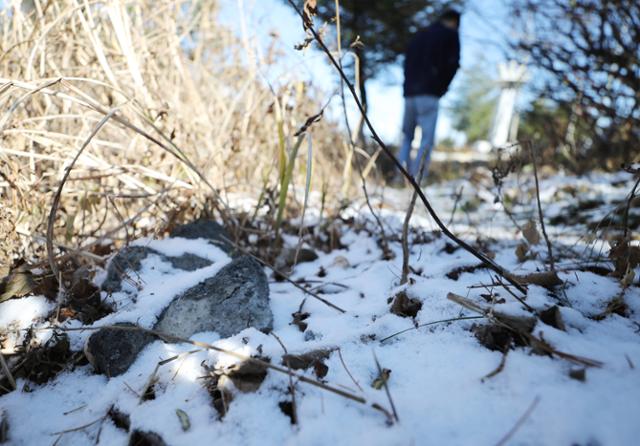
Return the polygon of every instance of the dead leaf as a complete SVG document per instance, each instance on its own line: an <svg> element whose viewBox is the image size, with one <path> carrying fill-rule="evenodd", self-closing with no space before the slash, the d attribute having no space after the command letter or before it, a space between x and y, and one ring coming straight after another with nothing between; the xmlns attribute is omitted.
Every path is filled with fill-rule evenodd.
<svg viewBox="0 0 640 446"><path fill-rule="evenodd" d="M631 271L640 264L640 247L636 246L630 245L629 240L619 237L618 239L611 241L611 248L608 256L613 262L615 266L614 274L618 277L623 278L631 268Z"/></svg>
<svg viewBox="0 0 640 446"><path fill-rule="evenodd" d="M570 378L583 382L586 381L586 368L582 368L576 369L574 368L569 371L569 374Z"/></svg>
<svg viewBox="0 0 640 446"><path fill-rule="evenodd" d="M301 332L306 332L304 331L308 328L308 324L304 321L310 316L310 313L306 312L297 311L291 314L293 319L292 324L297 326Z"/></svg>
<svg viewBox="0 0 640 446"><path fill-rule="evenodd" d="M628 288L633 282L635 278L635 270L629 267L627 272L624 276L621 281L621 286L622 284L623 288Z"/></svg>
<svg viewBox="0 0 640 446"><path fill-rule="evenodd" d="M530 220L523 228L522 232L524 237L530 245L537 245L540 241L540 235L537 229L536 224L534 220Z"/></svg>
<svg viewBox="0 0 640 446"><path fill-rule="evenodd" d="M320 349L297 355L291 354L282 355L282 364L294 370L305 370L313 367L315 373L318 378L322 378L326 376L329 369L324 362L330 355L333 350L331 349Z"/></svg>
<svg viewBox="0 0 640 446"><path fill-rule="evenodd" d="M332 266L340 267L345 269L349 267L351 265L350 264L347 258L343 256L337 256L332 263Z"/></svg>
<svg viewBox="0 0 640 446"><path fill-rule="evenodd" d="M385 386L385 385L388 381L390 377L391 370L386 368L385 368L380 371L379 375L375 378L371 385L374 389L379 390Z"/></svg>
<svg viewBox="0 0 640 446"><path fill-rule="evenodd" d="M176 415L178 416L181 426L182 430L185 432L189 430L191 426L190 420L188 414L182 410L180 409L176 409Z"/></svg>
<svg viewBox="0 0 640 446"><path fill-rule="evenodd" d="M418 312L422 309L422 302L415 298L409 298L405 291L401 291L394 297L393 302L390 309L391 313L395 314L402 317L416 317Z"/></svg>
<svg viewBox="0 0 640 446"><path fill-rule="evenodd" d="M217 373L221 373L219 382L222 387L228 378L238 390L244 393L249 393L257 391L267 375L267 370L266 366L258 362L252 361L244 361L225 368ZM269 361L269 358L258 357L254 358L264 361Z"/></svg>
<svg viewBox="0 0 640 446"><path fill-rule="evenodd" d="M528 258L528 254L527 256L529 249L526 243L521 243L517 245L515 250L515 254L519 262L522 263L526 261Z"/></svg>
<svg viewBox="0 0 640 446"><path fill-rule="evenodd" d="M316 0L305 0L303 8L303 25L305 30L307 30L313 26L313 18L317 13L317 4Z"/></svg>
<svg viewBox="0 0 640 446"><path fill-rule="evenodd" d="M22 297L33 292L36 287L36 284L30 271L22 268L18 268L14 270L0 282L0 302L3 302L12 298Z"/></svg>
<svg viewBox="0 0 640 446"><path fill-rule="evenodd" d="M324 110L321 110L320 112L316 114L309 117L305 122L294 134L295 138L301 135L307 131L309 127L310 127L315 123L320 121L322 117ZM314 258L317 258L317 254L316 257Z"/></svg>
<svg viewBox="0 0 640 446"><path fill-rule="evenodd" d="M559 277L555 271L546 271L544 272L538 272L520 276L515 276L517 280L521 283L525 285L538 285L549 289L562 284L563 282Z"/></svg>
<svg viewBox="0 0 640 446"><path fill-rule="evenodd" d="M566 331L566 327L564 323L560 309L557 305L555 305L541 312L539 316L543 323L563 331Z"/></svg>
<svg viewBox="0 0 640 446"><path fill-rule="evenodd" d="M129 432L131 424L130 420L130 416L127 414L122 412L114 406L111 406L107 414L107 415L111 420L117 428L124 430L127 432Z"/></svg>

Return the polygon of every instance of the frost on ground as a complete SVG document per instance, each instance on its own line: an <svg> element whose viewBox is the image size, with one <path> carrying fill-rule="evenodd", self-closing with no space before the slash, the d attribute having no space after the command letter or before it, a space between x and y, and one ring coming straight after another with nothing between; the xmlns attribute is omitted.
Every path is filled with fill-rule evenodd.
<svg viewBox="0 0 640 446"><path fill-rule="evenodd" d="M254 393L237 390L244 384L232 380L222 393L224 410L216 409L211 388L212 373L239 362L235 357L186 343L172 344L157 340L148 346L125 374L110 379L94 373L89 365L71 365L48 382L39 385L19 378L16 390L0 397L11 444L126 445L132 432L156 433L167 444L227 444L392 445L427 444L490 445L499 443L523 445L633 445L640 436L640 291L637 278L627 287L608 273L614 269L606 257L608 244L594 249L583 228L617 212L630 184L612 177L584 180L559 176L543 183L543 199L556 256L556 266L561 284L551 287L530 285L525 303L536 312L546 314L529 335L551 347L553 355L508 330L486 330L493 315L529 317L533 314L495 282L495 275L478 265L478 260L442 237L425 215L415 215L410 262L412 270L409 285L399 286L402 257L399 238L407 192L387 191L386 202L397 202L397 208L384 208L383 215L394 259L384 261L375 223L362 217L333 223L340 232L341 247L295 267L290 278L344 310L344 314L270 274L270 298L274 319L272 336L250 328L223 340L214 332L197 334L190 339L246 355L258 356L286 369L282 356L322 351L307 370L297 370L298 375L324 383L366 401L361 403L270 369ZM95 327L127 320L148 328L174 295L210 276L230 261L226 254L203 241L171 240L137 241L167 255L197 254L213 264L190 272L175 269L156 255L145 259L135 281L136 294L126 289L108 296L117 311L88 325ZM548 269L544 240L517 250L524 238L490 196L468 188L458 201L454 230L473 242L480 233L489 235L476 243L493 253L497 262L520 276ZM52 335L43 319L55 306L43 297L35 296L0 303L3 352L21 342L15 329L34 326L43 342ZM390 301L400 290L423 303L414 320L390 313ZM449 185L428 191L445 216L452 211L455 202ZM450 292L490 311L489 318L463 319L480 315L447 298ZM599 203L596 207L567 211L581 204L570 191L588 187L581 195ZM72 350L80 349L90 331L67 331ZM521 206L512 210L521 217L532 209ZM62 328L87 327L69 319ZM159 361L176 358L157 367Z"/></svg>

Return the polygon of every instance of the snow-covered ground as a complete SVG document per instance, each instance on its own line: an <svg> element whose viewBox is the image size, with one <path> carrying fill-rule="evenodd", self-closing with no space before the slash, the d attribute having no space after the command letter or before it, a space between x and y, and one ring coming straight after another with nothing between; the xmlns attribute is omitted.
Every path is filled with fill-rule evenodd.
<svg viewBox="0 0 640 446"><path fill-rule="evenodd" d="M531 284L525 302L538 312L558 304L565 331L538 320L532 334L547 341L555 350L601 362L602 367L585 367L556 356L534 354L528 345L508 352L502 370L489 377L500 365L504 355L481 344L471 328L488 322L484 319L452 321L415 328L421 324L478 315L446 298L449 292L463 296L498 313L528 314L509 292L492 284L494 275L486 269L470 269L479 261L461 249L456 249L442 236L430 232L435 226L417 204L410 261L413 272L409 285L399 286L402 256L399 242L389 243L396 258L384 261L373 220L362 224L338 224L344 248L321 254L316 261L298 264L291 279L309 284L320 296L345 310L342 314L288 283L270 280L270 299L274 318L273 337L251 328L224 340L215 333L199 333L191 339L247 355L260 355L281 366L284 347L293 354L331 348L323 381L367 401L363 404L294 379L297 422L294 426L279 404L292 401L289 376L270 370L256 393L235 391L227 413L221 420L204 385L205 365L218 367L238 360L228 355L186 344L151 343L126 373L111 379L94 374L89 364L65 371L41 386L18 380L18 390L0 397L0 407L8 421L10 444L39 445L126 445L129 434L106 415L112 408L130 416L131 429L158 433L168 445L224 444L231 445L412 445L435 444L468 445L632 445L640 443L640 288L637 281L623 291L619 279L580 269L576 264L594 258L584 222L548 226L557 257L557 267L563 284L552 291ZM519 260L514 249L524 238L494 200L489 189L466 184L459 200L454 197L462 183L448 184L427 190L446 221L456 206L453 228L471 243L481 234L497 262L518 275L547 269L545 241L529 247L529 258ZM110 296L120 310L94 323L93 327L127 320L148 327L173 296L219 270L230 259L204 241L168 240L144 241L156 250L173 256L190 251L215 263L194 272L179 271L153 257L145 259L137 281L141 289L133 301L124 291ZM570 192L577 189L580 200L599 199L592 218L601 218L619 205L632 185L628 175L587 178L555 177L543 183L542 196L548 221L578 200ZM40 319L54 307L42 297L36 296L0 303L0 329L26 328L36 319L36 327L47 326ZM388 234L399 235L408 195L407 191L386 190L382 213ZM423 303L414 321L391 313L389 300L401 290ZM159 367L154 399L141 402L139 396L159 361L184 353L181 357ZM521 224L537 214L533 201L514 207ZM599 318L617 296L628 306L625 316L614 313ZM90 331L69 331L71 345L79 349ZM309 312L304 333L293 322L292 313ZM397 415L397 422L371 407L372 402ZM389 395L381 384L379 367L390 370L386 382ZM530 185L506 184L506 190L530 190ZM360 223L365 220L365 208L351 210ZM313 369L296 372L317 381ZM67 327L80 327L80 322L67 322Z"/></svg>

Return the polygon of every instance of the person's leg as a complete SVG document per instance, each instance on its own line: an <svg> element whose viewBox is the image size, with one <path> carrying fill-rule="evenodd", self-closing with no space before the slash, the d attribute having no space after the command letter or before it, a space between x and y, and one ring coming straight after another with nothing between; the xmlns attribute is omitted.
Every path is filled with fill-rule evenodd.
<svg viewBox="0 0 640 446"><path fill-rule="evenodd" d="M422 157L426 152L424 174L424 178L426 178L434 145L435 132L437 120L439 104L439 98L434 96L425 96L416 97L416 119L417 123L421 128L422 134L420 146L418 154L412 165L412 175L417 175Z"/></svg>
<svg viewBox="0 0 640 446"><path fill-rule="evenodd" d="M416 119L416 114L415 101L413 97L405 97L405 103L402 128L403 138L398 158L402 165L406 167L408 171L411 171L411 145L414 135L415 128L417 124Z"/></svg>

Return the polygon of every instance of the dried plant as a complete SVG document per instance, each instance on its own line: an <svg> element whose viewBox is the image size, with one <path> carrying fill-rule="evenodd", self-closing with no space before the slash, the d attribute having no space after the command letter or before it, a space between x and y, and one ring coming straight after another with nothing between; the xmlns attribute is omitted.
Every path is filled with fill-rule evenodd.
<svg viewBox="0 0 640 446"><path fill-rule="evenodd" d="M85 0L35 0L31 2L12 1L0 11L1 40L0 75L0 197L3 218L11 212L12 225L2 223L2 231L19 236L23 245L0 259L2 264L19 255L44 258L43 246L49 211L71 161L79 154L65 182L54 218L51 242L56 251L96 252L105 237L119 245L134 237L161 233L177 221L205 212L226 220L233 219L228 207L228 195L240 193L256 198L279 189L283 170L294 163L278 154L283 145L294 145L296 131L323 107L309 84L294 80L267 86L258 73L276 63L274 53L262 58L249 41L236 37L217 21L217 1L147 0L92 2ZM341 188L342 149L332 123L324 120L313 124L313 176L309 187L329 195ZM300 151L297 169L290 169L290 195L306 184L307 151ZM106 114L113 113L80 154L79 149Z"/></svg>

